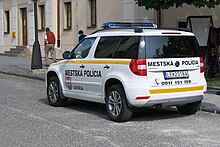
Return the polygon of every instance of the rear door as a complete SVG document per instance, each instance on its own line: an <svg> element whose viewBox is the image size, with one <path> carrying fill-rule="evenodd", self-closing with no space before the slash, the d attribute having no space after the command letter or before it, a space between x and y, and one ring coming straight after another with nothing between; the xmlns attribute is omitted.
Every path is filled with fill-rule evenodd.
<svg viewBox="0 0 220 147"><path fill-rule="evenodd" d="M147 62L148 80L150 81L150 85L153 87L166 86L172 86L196 84L200 81L200 58L198 57L192 57L190 58L172 58L166 59L168 58L158 59L148 59Z"/></svg>
<svg viewBox="0 0 220 147"><path fill-rule="evenodd" d="M102 90L104 86L104 82L107 76L112 70L112 63L114 62L112 58L115 50L118 45L119 37L115 36L110 36L108 37L101 37L96 48L94 52L94 57L86 66L86 71L85 82L88 92L91 96L95 96L96 98L100 98L103 94L103 90Z"/></svg>
<svg viewBox="0 0 220 147"><path fill-rule="evenodd" d="M147 77L149 82L152 87L177 86L195 84L199 83L201 79L200 68L200 60L197 42L196 43L195 37L191 36L148 36L150 37L145 37L146 45L147 67Z"/></svg>

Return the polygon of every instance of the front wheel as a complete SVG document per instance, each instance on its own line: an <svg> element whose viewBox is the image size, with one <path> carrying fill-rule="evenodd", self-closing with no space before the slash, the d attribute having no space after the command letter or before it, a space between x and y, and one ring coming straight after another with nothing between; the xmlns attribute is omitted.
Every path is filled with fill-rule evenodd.
<svg viewBox="0 0 220 147"><path fill-rule="evenodd" d="M65 99L61 99L61 95L59 94L61 94L59 82L58 78L54 76L55 77L51 77L48 81L47 88L47 97L50 104L51 105L57 107L64 105L66 101Z"/></svg>
<svg viewBox="0 0 220 147"><path fill-rule="evenodd" d="M185 105L179 106L177 106L178 111L182 113L189 114L194 114L199 110L201 105L201 101L196 102L190 103L189 103Z"/></svg>
<svg viewBox="0 0 220 147"><path fill-rule="evenodd" d="M132 108L129 107L127 103L126 96L124 90L122 86L118 84L114 85L113 85L108 89L106 99L106 109L109 116L111 120L118 122L122 122L130 120L131 117L133 112Z"/></svg>

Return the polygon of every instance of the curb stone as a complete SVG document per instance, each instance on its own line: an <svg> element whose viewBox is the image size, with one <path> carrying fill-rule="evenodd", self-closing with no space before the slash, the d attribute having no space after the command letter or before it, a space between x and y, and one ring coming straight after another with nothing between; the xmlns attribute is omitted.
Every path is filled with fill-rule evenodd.
<svg viewBox="0 0 220 147"><path fill-rule="evenodd" d="M9 72L0 71L0 73L5 74L17 76L28 78L34 79L38 80L45 81L45 78L44 77L29 75L25 75L17 73Z"/></svg>
<svg viewBox="0 0 220 147"><path fill-rule="evenodd" d="M208 86L207 89L220 90L220 87L216 87Z"/></svg>
<svg viewBox="0 0 220 147"><path fill-rule="evenodd" d="M216 114L220 114L220 112L216 110L212 109L207 109L200 107L200 111L202 111Z"/></svg>

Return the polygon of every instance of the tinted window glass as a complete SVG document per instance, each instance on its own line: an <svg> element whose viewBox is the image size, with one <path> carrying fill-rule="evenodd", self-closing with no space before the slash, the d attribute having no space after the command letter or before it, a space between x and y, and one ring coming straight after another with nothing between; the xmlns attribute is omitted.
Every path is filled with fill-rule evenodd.
<svg viewBox="0 0 220 147"><path fill-rule="evenodd" d="M88 54L92 46L95 41L96 38L87 38L85 39L77 45L77 46L71 53L71 58L74 58L79 59L87 57Z"/></svg>
<svg viewBox="0 0 220 147"><path fill-rule="evenodd" d="M114 52L118 44L119 38L117 37L102 37L99 42L97 48L95 52L95 58L112 58Z"/></svg>
<svg viewBox="0 0 220 147"><path fill-rule="evenodd" d="M120 37L120 42L119 46L115 55L115 58L121 58L136 59L138 55L139 46L139 42L140 38L139 36L130 36L128 37Z"/></svg>
<svg viewBox="0 0 220 147"><path fill-rule="evenodd" d="M168 58L187 57L198 57L199 55L198 49L198 45L196 40L195 37L189 36L148 36L150 37L145 37L146 49L146 54L147 58Z"/></svg>

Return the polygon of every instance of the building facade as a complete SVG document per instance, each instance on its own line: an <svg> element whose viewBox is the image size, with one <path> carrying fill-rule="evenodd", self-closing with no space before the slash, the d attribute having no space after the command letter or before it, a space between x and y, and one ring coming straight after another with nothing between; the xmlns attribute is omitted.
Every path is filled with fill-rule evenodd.
<svg viewBox="0 0 220 147"><path fill-rule="evenodd" d="M41 47L42 55L44 55L44 38L45 28L48 27L54 32L57 39L56 48L59 43L60 48L57 53L67 50L71 50L78 41L78 30L84 30L85 34L89 34L94 31L100 28L102 23L108 21L119 21L123 20L123 1L113 0L38 0L38 30L39 40ZM34 14L34 7L33 0L0 0L0 53L8 50L14 46L28 46L31 48L34 43L35 39Z"/></svg>
<svg viewBox="0 0 220 147"><path fill-rule="evenodd" d="M178 27L183 23L187 21L187 17L190 16L212 16L213 19L213 23L216 28L220 27L220 6L216 6L215 8L210 9L206 7L200 8L196 8L195 6L189 5L183 5L183 7L177 8L174 7L166 10L162 10L161 13L161 25L164 27Z"/></svg>
<svg viewBox="0 0 220 147"><path fill-rule="evenodd" d="M187 16L194 15L212 15L213 17L215 26L220 26L220 6L218 6L214 9L202 8L196 8L193 6L189 6L185 5L181 8L171 8L167 10L162 10L160 16L159 16L157 11L151 10L146 11L145 9L137 6L135 0L38 0L38 28L39 42L41 46L41 53L44 57L44 38L45 28L48 27L54 32L57 39L56 48L58 57L60 57L63 52L67 50L71 50L78 42L78 31L83 30L85 34L89 34L94 31L101 28L102 23L112 21L141 22L152 22L157 24L160 23L162 27L178 27L182 22L186 22ZM31 50L35 40L34 13L34 7L33 0L0 0L0 53L6 51L15 46L28 46Z"/></svg>

